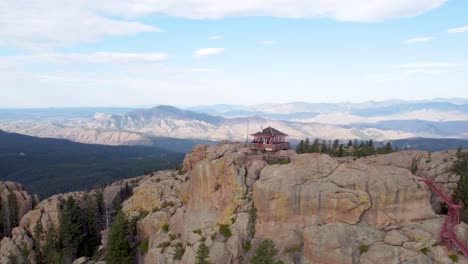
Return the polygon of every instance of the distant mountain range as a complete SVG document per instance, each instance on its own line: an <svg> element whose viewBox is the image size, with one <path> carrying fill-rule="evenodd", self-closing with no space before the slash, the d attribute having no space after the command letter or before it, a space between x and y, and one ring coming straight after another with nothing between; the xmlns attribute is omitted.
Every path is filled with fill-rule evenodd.
<svg viewBox="0 0 468 264"><path fill-rule="evenodd" d="M113 108L91 109L66 110L62 117L58 109L38 116L21 114L21 110L8 110L9 119L4 116L6 110L0 110L0 129L34 136L64 138L79 142L115 145L150 145L163 147L172 150L174 146L192 146L197 143L211 143L215 141L226 140L245 141L250 133L256 132L263 127L271 126L288 134L292 141L305 138L338 139L373 139L377 141L393 140L418 137L468 139L468 103L466 99L454 98L452 99L438 99L427 101L412 101L392 100L380 102L352 103L325 103L321 104L302 102L279 104L265 104L249 106L226 105L199 106L182 109L171 106L158 106L147 109L133 109Z"/></svg>
<svg viewBox="0 0 468 264"><path fill-rule="evenodd" d="M223 104L219 105L197 106L186 108L189 110L215 115L229 116L246 115L261 115L276 114L280 115L303 114L307 113L311 114L319 114L339 112L360 116L386 116L401 113L422 110L444 111L453 112L468 112L468 99L456 98L450 99L440 99L416 101L391 100L385 101L371 101L363 103L316 103L298 102L274 104L263 104L247 106L233 105Z"/></svg>

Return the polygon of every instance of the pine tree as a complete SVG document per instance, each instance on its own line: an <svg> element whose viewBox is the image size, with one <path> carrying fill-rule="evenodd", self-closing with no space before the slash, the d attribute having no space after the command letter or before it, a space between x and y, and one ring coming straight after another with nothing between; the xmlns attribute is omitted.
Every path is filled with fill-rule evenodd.
<svg viewBox="0 0 468 264"><path fill-rule="evenodd" d="M111 264L130 264L132 261L130 255L130 245L129 241L130 229L129 224L125 216L122 212L119 212L115 218L111 226L107 244L108 253L107 256L106 263Z"/></svg>
<svg viewBox="0 0 468 264"><path fill-rule="evenodd" d="M353 144L351 140L349 140L347 146L349 149L352 145L353 147Z"/></svg>
<svg viewBox="0 0 468 264"><path fill-rule="evenodd" d="M333 153L336 153L338 151L339 145L339 140L337 139L335 139L333 143L332 150Z"/></svg>
<svg viewBox="0 0 468 264"><path fill-rule="evenodd" d="M209 260L209 248L202 242L199 246L197 251L195 259L196 259L195 264L211 264L211 262Z"/></svg>
<svg viewBox="0 0 468 264"><path fill-rule="evenodd" d="M463 207L462 220L466 223L468 223L468 207L467 209L468 203L468 152L461 152L457 155L458 159L454 164L452 168L452 171L457 174L460 175L460 179L454 193L454 198L457 200L462 202L464 206Z"/></svg>
<svg viewBox="0 0 468 264"><path fill-rule="evenodd" d="M328 150L327 145L325 140L322 141L321 149L321 153L328 153Z"/></svg>
<svg viewBox="0 0 468 264"><path fill-rule="evenodd" d="M74 198L70 196L65 203L65 207L62 212L60 223L59 238L61 243L63 255L63 259L64 263L71 263L73 259L77 256L79 246L82 242L84 237L83 232L83 223L81 215L81 211Z"/></svg>
<svg viewBox="0 0 468 264"><path fill-rule="evenodd" d="M12 229L18 225L18 206L15 193L11 190L10 190L7 196L6 204L2 204L3 222L3 235L6 236L10 236L11 234Z"/></svg>
<svg viewBox="0 0 468 264"><path fill-rule="evenodd" d="M310 153L311 151L310 141L309 138L306 138L304 144L304 152L302 153Z"/></svg>
<svg viewBox="0 0 468 264"><path fill-rule="evenodd" d="M52 225L49 225L46 232L45 244L41 251L41 257L42 257L41 261L42 263L51 264L61 264L62 262L62 258L59 249L59 242L56 235Z"/></svg>
<svg viewBox="0 0 468 264"><path fill-rule="evenodd" d="M36 248L39 250L36 250L38 259L40 260L42 259L41 248L40 250L41 241L45 240L44 239L44 229L42 224L40 220L40 218L38 218L34 227L33 232L33 243L34 241Z"/></svg>
<svg viewBox="0 0 468 264"><path fill-rule="evenodd" d="M374 146L373 140L371 140L373 139L369 140L368 145L368 152L367 150L368 154L366 155L374 155L376 152Z"/></svg>
<svg viewBox="0 0 468 264"><path fill-rule="evenodd" d="M301 140L297 146L296 148L296 152L297 154L301 154L304 153L304 140Z"/></svg>
<svg viewBox="0 0 468 264"><path fill-rule="evenodd" d="M320 147L319 140L317 137L313 142L313 143L310 149L312 150L309 152L315 153L319 153L320 151Z"/></svg>
<svg viewBox="0 0 468 264"><path fill-rule="evenodd" d="M85 220L84 224L85 234L84 238L82 242L79 246L78 255L83 256L92 257L95 252L100 241L100 237L99 237L97 220L98 210L96 206L95 200L92 195L91 197L88 193L85 198L87 206L85 212Z"/></svg>
<svg viewBox="0 0 468 264"><path fill-rule="evenodd" d="M338 152L338 157L343 157L344 155L344 147L342 143L339 147Z"/></svg>
<svg viewBox="0 0 468 264"><path fill-rule="evenodd" d="M270 239L265 239L267 240L263 240L257 248L254 255L251 260L251 264L281 264L284 262L276 259L276 255L278 254L278 251L275 246L274 242Z"/></svg>
<svg viewBox="0 0 468 264"><path fill-rule="evenodd" d="M385 153L389 153L393 152L392 146L390 142L387 142L384 149Z"/></svg>

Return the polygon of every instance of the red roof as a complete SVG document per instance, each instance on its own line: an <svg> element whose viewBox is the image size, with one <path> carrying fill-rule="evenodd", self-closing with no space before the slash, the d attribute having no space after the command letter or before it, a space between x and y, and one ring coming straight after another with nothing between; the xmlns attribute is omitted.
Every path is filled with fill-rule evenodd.
<svg viewBox="0 0 468 264"><path fill-rule="evenodd" d="M255 137L266 137L283 136L288 136L288 135L278 130L271 127L268 127L264 129L263 130L251 135Z"/></svg>

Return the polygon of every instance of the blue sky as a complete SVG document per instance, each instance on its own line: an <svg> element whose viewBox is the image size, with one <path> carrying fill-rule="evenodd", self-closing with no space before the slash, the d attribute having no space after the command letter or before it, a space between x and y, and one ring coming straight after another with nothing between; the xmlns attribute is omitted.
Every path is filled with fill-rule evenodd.
<svg viewBox="0 0 468 264"><path fill-rule="evenodd" d="M468 2L464 0L380 0L372 2L336 0L327 2L315 0L278 1L254 0L230 1L208 0L196 1L180 0L175 3L169 0L101 1L80 0L70 1L47 0L41 1L19 0L0 4L0 69L1 87L0 108L80 106L192 105L225 103L234 104L252 104L295 101L328 102L383 100L394 98L412 100L439 97L468 97Z"/></svg>

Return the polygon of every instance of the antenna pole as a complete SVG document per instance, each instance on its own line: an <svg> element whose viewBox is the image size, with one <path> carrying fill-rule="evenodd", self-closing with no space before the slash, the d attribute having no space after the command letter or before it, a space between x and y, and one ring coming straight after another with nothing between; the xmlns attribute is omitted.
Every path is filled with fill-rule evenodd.
<svg viewBox="0 0 468 264"><path fill-rule="evenodd" d="M246 143L248 143L248 139L249 133L248 135L249 129L249 119L247 119L247 123L246 138Z"/></svg>

